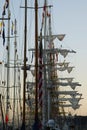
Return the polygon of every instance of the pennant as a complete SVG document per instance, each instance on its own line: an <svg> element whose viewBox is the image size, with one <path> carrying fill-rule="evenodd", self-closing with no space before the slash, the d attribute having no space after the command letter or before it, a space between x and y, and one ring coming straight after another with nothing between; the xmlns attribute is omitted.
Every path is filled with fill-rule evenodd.
<svg viewBox="0 0 87 130"><path fill-rule="evenodd" d="M2 33L2 27L3 23L1 21L0 24L0 37Z"/></svg>
<svg viewBox="0 0 87 130"><path fill-rule="evenodd" d="M0 22L0 28L2 28L2 22Z"/></svg>
<svg viewBox="0 0 87 130"><path fill-rule="evenodd" d="M6 15L5 5L4 4L2 15Z"/></svg>
<svg viewBox="0 0 87 130"><path fill-rule="evenodd" d="M33 61L33 50L32 53L31 64Z"/></svg>
<svg viewBox="0 0 87 130"><path fill-rule="evenodd" d="M0 38L1 36L2 30L0 30Z"/></svg>
<svg viewBox="0 0 87 130"><path fill-rule="evenodd" d="M13 35L13 32L14 24L12 20L11 32L11 35Z"/></svg>
<svg viewBox="0 0 87 130"><path fill-rule="evenodd" d="M5 30L3 26L2 38L3 38L3 47L5 43Z"/></svg>
<svg viewBox="0 0 87 130"><path fill-rule="evenodd" d="M46 8L46 5L44 5L43 9L45 12Z"/></svg>
<svg viewBox="0 0 87 130"><path fill-rule="evenodd" d="M6 8L8 8L9 4L9 0L6 0Z"/></svg>
<svg viewBox="0 0 87 130"><path fill-rule="evenodd" d="M58 61L58 53L56 53L56 61Z"/></svg>

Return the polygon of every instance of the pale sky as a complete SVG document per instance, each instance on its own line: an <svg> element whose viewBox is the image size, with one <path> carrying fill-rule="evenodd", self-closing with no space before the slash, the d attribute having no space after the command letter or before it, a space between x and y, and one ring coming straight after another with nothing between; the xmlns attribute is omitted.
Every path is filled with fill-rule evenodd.
<svg viewBox="0 0 87 130"><path fill-rule="evenodd" d="M87 9L87 0L48 0L48 3L52 5L53 5L52 10L52 30L53 34L66 34L66 35L62 43L61 44L66 48L75 50L77 53L73 55L72 56L70 60L73 61L71 66L75 66L74 72L73 74L77 82L81 83L82 85L81 87L77 87L78 92L83 94L83 98L80 102L82 105L79 110L78 109L75 113L83 115L87 115L87 110L86 112L87 106L87 67L87 62L86 58L87 54L87 24L87 15L86 17ZM24 0L10 0L11 4L10 3L11 13L11 19L13 22L16 17L18 25L18 33L22 35L21 37L23 37L23 34L22 34L24 30L23 29L23 18L21 14L25 10L21 9L20 10L20 6L23 6ZM0 18L2 13L4 2L6 0L0 0ZM4 53L4 47L1 45L0 55L0 59L2 60ZM31 4L28 6L33 5L32 0L28 0ZM42 6L43 0L39 0L38 4L39 2ZM18 45L21 49L23 43L21 43L21 45L18 43ZM34 21L34 19L32 16L30 20ZM1 43L2 45L2 41L0 37L0 45ZM28 47L31 46L32 44L31 42L31 45L28 45ZM19 42L22 40L18 40L18 41ZM33 32L31 31L29 30L29 32ZM30 26L29 24L28 28ZM33 25L32 25L33 27L35 26ZM31 41L33 42L32 39ZM30 17L30 14L29 15ZM31 33L30 34L31 36Z"/></svg>
<svg viewBox="0 0 87 130"><path fill-rule="evenodd" d="M54 24L56 32L61 33L65 33L66 35L66 36L63 42L64 46L66 46L75 50L76 50L77 53L74 56L74 60L73 65L75 65L74 73L75 75L76 81L78 81L83 85L79 88L80 87L77 87L79 92L83 93L83 97L84 99L79 102L83 104L82 105L78 111L77 109L77 113L79 111L80 114L86 114L87 116L87 110L86 112L87 106L87 73L87 62L86 58L87 54L87 35L86 37L87 31L87 25L86 27L87 19L86 13L87 11L87 0L65 0L67 1L61 0L55 0L53 1L54 5L54 20L55 24Z"/></svg>

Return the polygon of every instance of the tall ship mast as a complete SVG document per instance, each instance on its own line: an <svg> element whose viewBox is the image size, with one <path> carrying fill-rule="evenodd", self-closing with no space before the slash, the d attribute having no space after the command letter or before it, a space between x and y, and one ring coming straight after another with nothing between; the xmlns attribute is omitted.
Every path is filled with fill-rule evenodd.
<svg viewBox="0 0 87 130"><path fill-rule="evenodd" d="M38 36L39 42L39 44L43 44L43 49L42 47L38 47L39 52L41 54L41 56L41 57L38 57L41 62L39 62L38 69L40 69L40 77L38 80L38 92L39 94L39 87L41 88L41 86L42 84L42 89L43 91L41 95L40 94L40 99L38 99L38 105L40 105L39 102L42 98L42 108L41 110L39 106L39 112L42 111L42 124L44 129L47 126L51 127L50 126L50 122L53 121L54 121L54 125L55 123L59 129L63 129L63 127L66 122L65 123L66 118L66 114L65 107L70 107L74 109L74 110L79 108L80 106L80 104L78 104L81 98L81 94L78 94L77 90L76 92L75 90L76 86L80 86L82 85L77 82L72 82L74 78L72 77L60 77L59 73L57 72L59 71L61 72L66 71L69 73L71 72L74 67L73 66L69 66L69 62L66 62L65 58L68 54L69 53L77 53L73 50L69 50L65 48L59 47L60 48L55 48L55 39L57 39L62 42L65 36L65 34L61 34L55 35L52 34L51 25L51 5L47 5L47 1L45 1L44 4L43 9L44 7L42 14L43 14L42 21L43 26L40 26L45 28L41 28L41 33L39 37ZM59 59L58 61L60 55L64 57L64 62L63 60L60 64ZM34 85L34 82L28 82L28 85ZM64 91L60 88L62 87L66 87L66 91ZM70 86L72 90L68 91L67 86ZM34 72L34 68L33 71L31 68L31 73L35 76ZM34 49L30 49L28 50L33 52L31 53L34 53ZM41 50L42 52L42 54L40 52ZM33 66L31 65L31 67L35 67ZM62 119L62 121L60 120L58 119ZM69 98L67 97L68 95L69 97ZM47 29L47 34L46 32ZM43 42L44 40L44 44ZM42 65L42 69L41 67ZM40 83L39 81L40 79ZM77 96L79 97L76 97ZM41 117L40 118L41 120ZM63 123L60 123L61 122ZM68 130L68 127L67 128Z"/></svg>

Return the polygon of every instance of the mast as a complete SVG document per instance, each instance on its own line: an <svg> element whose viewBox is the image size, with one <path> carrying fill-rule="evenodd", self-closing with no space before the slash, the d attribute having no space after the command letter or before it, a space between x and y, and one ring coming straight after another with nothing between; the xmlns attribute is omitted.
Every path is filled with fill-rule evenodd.
<svg viewBox="0 0 87 130"><path fill-rule="evenodd" d="M9 83L10 79L10 70L9 66L10 56L10 3L9 1L8 12L8 30L7 43L7 96L6 101L7 99L6 104L6 121L7 119L6 124L6 129L8 129L8 123L7 125L8 121L9 107L9 102L10 104L9 97L10 99L9 95L10 97L9 93L10 81Z"/></svg>
<svg viewBox="0 0 87 130"><path fill-rule="evenodd" d="M37 118L38 120L38 0L35 0L35 84L36 82L35 86L36 90L35 91L35 120Z"/></svg>
<svg viewBox="0 0 87 130"><path fill-rule="evenodd" d="M51 112L51 101L50 103L51 98L50 94L50 90L48 88L48 121L51 117L50 118ZM52 47L51 34L52 36L51 27L51 15L50 13L49 20L49 45L50 43ZM48 80L50 80L52 75L51 71L50 73L51 67L50 65L49 67L48 76ZM51 53L50 56L50 63L52 63L51 58ZM49 82L48 81L48 83L49 83Z"/></svg>
<svg viewBox="0 0 87 130"><path fill-rule="evenodd" d="M15 20L15 31L14 32L15 36L14 49L14 92L13 105L13 128L14 130L14 126L15 122L14 124L15 118L15 102L16 104L15 100L15 96L16 84L16 56L17 50L16 46L17 48L16 35L17 32L16 27L16 18Z"/></svg>
<svg viewBox="0 0 87 130"><path fill-rule="evenodd" d="M44 85L43 92L44 96L43 97L43 126L45 126L46 118L46 68L44 66L44 83L43 87ZM47 18L46 13L46 8L45 10L45 16L44 23L45 21L44 25L45 23L44 30L44 36L45 38L46 34L46 28ZM46 54L44 54L43 57L43 64L45 64L46 60ZM44 49L46 49L46 39L44 38L44 45ZM44 3L45 9L47 5L47 0L44 0Z"/></svg>
<svg viewBox="0 0 87 130"><path fill-rule="evenodd" d="M27 0L25 0L25 21L24 34L24 70L23 83L23 118L22 125L22 129L25 130L25 94L26 80L26 75L27 77L26 70L26 53L27 39Z"/></svg>

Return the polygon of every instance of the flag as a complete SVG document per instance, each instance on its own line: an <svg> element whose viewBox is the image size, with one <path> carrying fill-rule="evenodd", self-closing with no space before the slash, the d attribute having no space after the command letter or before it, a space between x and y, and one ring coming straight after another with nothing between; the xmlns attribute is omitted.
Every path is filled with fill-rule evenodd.
<svg viewBox="0 0 87 130"><path fill-rule="evenodd" d="M3 27L2 37L3 39L3 47L5 43L5 28Z"/></svg>
<svg viewBox="0 0 87 130"><path fill-rule="evenodd" d="M6 13L5 5L4 4L3 9L2 15L5 15Z"/></svg>
<svg viewBox="0 0 87 130"><path fill-rule="evenodd" d="M58 61L58 53L56 53L56 61Z"/></svg>
<svg viewBox="0 0 87 130"><path fill-rule="evenodd" d="M33 62L33 50L32 52L31 63Z"/></svg>
<svg viewBox="0 0 87 130"><path fill-rule="evenodd" d="M46 8L46 5L44 5L43 9L45 12Z"/></svg>
<svg viewBox="0 0 87 130"><path fill-rule="evenodd" d="M1 34L2 30L0 30L0 36L1 38Z"/></svg>
<svg viewBox="0 0 87 130"><path fill-rule="evenodd" d="M42 37L41 39L39 45L39 86L38 84L39 90L39 104L42 108L42 54L43 56L42 51ZM42 36L42 34L40 35Z"/></svg>
<svg viewBox="0 0 87 130"><path fill-rule="evenodd" d="M5 120L7 124L8 122L8 115L6 115Z"/></svg>
<svg viewBox="0 0 87 130"><path fill-rule="evenodd" d="M12 20L11 31L11 35L13 35L13 32L14 24Z"/></svg>
<svg viewBox="0 0 87 130"><path fill-rule="evenodd" d="M0 22L0 35L1 37L2 29L2 22Z"/></svg>
<svg viewBox="0 0 87 130"><path fill-rule="evenodd" d="M2 22L0 22L0 28L2 28Z"/></svg>
<svg viewBox="0 0 87 130"><path fill-rule="evenodd" d="M6 8L8 8L9 4L9 0L6 0Z"/></svg>

